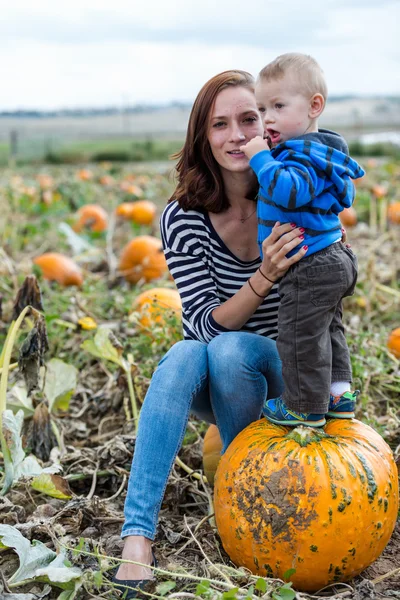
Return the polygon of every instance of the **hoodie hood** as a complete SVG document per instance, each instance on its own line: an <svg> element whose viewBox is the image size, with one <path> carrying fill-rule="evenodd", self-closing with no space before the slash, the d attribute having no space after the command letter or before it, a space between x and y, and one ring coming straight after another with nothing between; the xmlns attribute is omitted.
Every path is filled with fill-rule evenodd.
<svg viewBox="0 0 400 600"><path fill-rule="evenodd" d="M316 132L308 133L294 138L290 141L297 140L308 140L331 147L347 155L349 154L348 146L344 138L339 134L333 131L326 129L320 129Z"/></svg>
<svg viewBox="0 0 400 600"><path fill-rule="evenodd" d="M346 176L354 180L364 176L364 171L356 161L349 156L347 143L341 135L329 130L321 129L317 132L305 134L291 139L276 146L271 152L271 156L276 160L290 160L291 157L302 155L304 159L309 161L315 170L317 175L324 178L326 182L330 181L338 190L340 195L343 187L342 178ZM345 201L344 206L345 207L350 205Z"/></svg>

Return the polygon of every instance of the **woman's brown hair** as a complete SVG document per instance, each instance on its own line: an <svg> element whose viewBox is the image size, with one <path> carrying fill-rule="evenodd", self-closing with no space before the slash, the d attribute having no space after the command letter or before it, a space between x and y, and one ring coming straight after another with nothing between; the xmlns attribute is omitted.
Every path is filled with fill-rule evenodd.
<svg viewBox="0 0 400 600"><path fill-rule="evenodd" d="M178 183L174 193L168 202L176 200L184 211L200 209L217 213L222 211L229 207L229 202L225 194L223 182L219 166L212 153L208 140L207 133L209 116L217 96L220 92L228 87L240 86L254 90L254 79L250 73L239 70L229 70L216 75L205 84L200 91L193 105L190 115L185 143L181 151L172 157L178 160L176 167L178 178ZM257 186L254 190L254 197L257 191Z"/></svg>

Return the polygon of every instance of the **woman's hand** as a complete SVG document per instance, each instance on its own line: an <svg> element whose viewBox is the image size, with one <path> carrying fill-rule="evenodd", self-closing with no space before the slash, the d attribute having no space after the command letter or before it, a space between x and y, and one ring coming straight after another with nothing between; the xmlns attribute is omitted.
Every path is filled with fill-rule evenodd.
<svg viewBox="0 0 400 600"><path fill-rule="evenodd" d="M274 226L270 235L262 242L263 259L261 267L262 273L270 280L275 282L283 276L290 266L298 262L307 252L308 246L304 245L290 258L286 258L287 254L302 243L304 239L303 233L304 229L296 227L294 224L286 223L282 225L277 221Z"/></svg>

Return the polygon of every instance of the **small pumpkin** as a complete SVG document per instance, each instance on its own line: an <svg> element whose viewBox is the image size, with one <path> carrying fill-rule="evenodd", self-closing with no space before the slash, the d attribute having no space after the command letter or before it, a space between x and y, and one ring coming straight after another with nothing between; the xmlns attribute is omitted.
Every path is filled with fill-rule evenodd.
<svg viewBox="0 0 400 600"><path fill-rule="evenodd" d="M116 215L125 219L133 221L140 225L151 225L155 217L157 208L153 202L146 200L140 200L135 202L125 202L117 206L115 211Z"/></svg>
<svg viewBox="0 0 400 600"><path fill-rule="evenodd" d="M99 179L99 183L104 186L107 187L111 186L114 184L114 180L112 176L108 175L102 175Z"/></svg>
<svg viewBox="0 0 400 600"><path fill-rule="evenodd" d="M396 523L399 502L398 473L391 450L381 436L369 426L356 420L338 419L329 420L323 430L304 427L288 428L276 425L263 418L246 427L232 442L221 458L215 478L214 501L216 524L225 550L236 565L244 566L257 575L283 578L288 569L296 569L290 579L299 591L313 592L327 585L352 579L379 557L390 538Z"/></svg>
<svg viewBox="0 0 400 600"><path fill-rule="evenodd" d="M125 180L121 182L120 186L121 190L130 195L136 196L137 197L141 197L143 194L143 190L137 185L130 182L130 181Z"/></svg>
<svg viewBox="0 0 400 600"><path fill-rule="evenodd" d="M134 203L135 202L123 202L116 207L115 212L116 216L120 217L126 220L132 220L133 207Z"/></svg>
<svg viewBox="0 0 400 600"><path fill-rule="evenodd" d="M166 260L163 251L161 240L153 236L145 235L138 236L129 242L123 249L120 257L119 266L119 270L126 280L132 283L136 283L142 279L147 282L158 279L164 275L168 270Z"/></svg>
<svg viewBox="0 0 400 600"><path fill-rule="evenodd" d="M208 481L211 486L214 485L215 474L221 458L222 442L217 425L211 424L207 430L203 442L203 469Z"/></svg>
<svg viewBox="0 0 400 600"><path fill-rule="evenodd" d="M54 181L52 177L48 175L44 174L39 174L38 173L37 178L39 185L42 190L47 190L53 187L54 183Z"/></svg>
<svg viewBox="0 0 400 600"><path fill-rule="evenodd" d="M86 169L80 169L77 174L77 178L81 180L82 181L89 181L93 178L93 174L90 170Z"/></svg>
<svg viewBox="0 0 400 600"><path fill-rule="evenodd" d="M150 225L153 223L157 210L156 206L153 202L146 200L140 200L133 203L132 212L132 220L136 223L140 225Z"/></svg>
<svg viewBox="0 0 400 600"><path fill-rule="evenodd" d="M356 211L353 207L349 207L344 209L344 210L340 212L339 217L341 222L344 227L352 227L356 225L357 223L357 215Z"/></svg>
<svg viewBox="0 0 400 600"><path fill-rule="evenodd" d="M371 191L374 196L378 199L380 199L386 196L387 194L387 186L378 184L376 184L371 187Z"/></svg>
<svg viewBox="0 0 400 600"><path fill-rule="evenodd" d="M88 228L94 232L102 232L106 230L108 225L108 218L107 213L101 206L94 204L88 204L81 207L78 211L76 217L76 222L73 228L76 232L81 232L84 228Z"/></svg>
<svg viewBox="0 0 400 600"><path fill-rule="evenodd" d="M395 329L390 333L387 343L387 346L390 351L395 357L400 359L400 327Z"/></svg>
<svg viewBox="0 0 400 600"><path fill-rule="evenodd" d="M400 201L396 201L396 202L391 203L388 207L387 213L389 221L394 224L400 224Z"/></svg>
<svg viewBox="0 0 400 600"><path fill-rule="evenodd" d="M132 308L140 314L139 321L142 326L149 329L155 324L161 325L165 324L165 316L173 314L180 318L182 307L179 293L176 289L166 288L152 288L141 293L135 300Z"/></svg>
<svg viewBox="0 0 400 600"><path fill-rule="evenodd" d="M34 264L38 266L41 270L44 278L51 281L57 281L60 285L67 286L81 286L83 283L83 276L80 267L70 258L59 253L45 253L33 259Z"/></svg>

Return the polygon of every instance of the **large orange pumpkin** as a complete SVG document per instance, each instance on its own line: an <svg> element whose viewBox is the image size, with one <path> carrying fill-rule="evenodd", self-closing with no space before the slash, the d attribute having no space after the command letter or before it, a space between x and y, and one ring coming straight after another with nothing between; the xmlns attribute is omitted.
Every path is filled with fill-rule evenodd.
<svg viewBox="0 0 400 600"><path fill-rule="evenodd" d="M129 242L124 248L121 255L119 265L119 270L126 280L132 283L136 283L143 278L147 282L160 278L167 272L167 263L163 252L161 240L152 236L144 235L138 236Z"/></svg>
<svg viewBox="0 0 400 600"><path fill-rule="evenodd" d="M393 330L390 335L387 342L387 346L391 353L396 357L400 359L400 327Z"/></svg>
<svg viewBox="0 0 400 600"><path fill-rule="evenodd" d="M381 436L370 427L356 420L329 420L323 430L303 427L292 429L276 425L263 418L250 425L235 438L222 457L216 473L214 502L217 527L224 547L234 563L246 567L256 575L282 578L289 569L296 569L291 579L295 588L301 591L313 592L331 583L350 580L371 564L383 551L395 527L399 502L398 473L391 450Z"/></svg>
<svg viewBox="0 0 400 600"><path fill-rule="evenodd" d="M356 225L357 223L357 214L354 208L350 207L345 209L339 213L339 217L341 222L344 227L351 227Z"/></svg>
<svg viewBox="0 0 400 600"><path fill-rule="evenodd" d="M388 209L387 213L389 221L395 224L400 224L400 201L399 201L391 203L388 207Z"/></svg>
<svg viewBox="0 0 400 600"><path fill-rule="evenodd" d="M101 206L94 204L88 204L81 207L78 211L76 217L76 222L73 228L77 233L83 230L81 229L88 228L95 232L102 232L107 229L108 221L107 213Z"/></svg>
<svg viewBox="0 0 400 600"><path fill-rule="evenodd" d="M59 253L46 253L33 259L33 261L41 270L44 278L51 281L55 281L64 286L73 286L71 285L81 286L83 282L83 278L81 269L73 260L66 256Z"/></svg>
<svg viewBox="0 0 400 600"><path fill-rule="evenodd" d="M222 442L217 425L211 424L207 430L203 442L203 469L208 481L211 486L214 485L215 474L221 457Z"/></svg>
<svg viewBox="0 0 400 600"><path fill-rule="evenodd" d="M166 316L174 314L178 317L181 315L181 301L179 293L176 289L166 288L152 288L141 293L135 300L133 306L134 310L140 314L139 321L143 327L150 328L155 324L164 325Z"/></svg>

